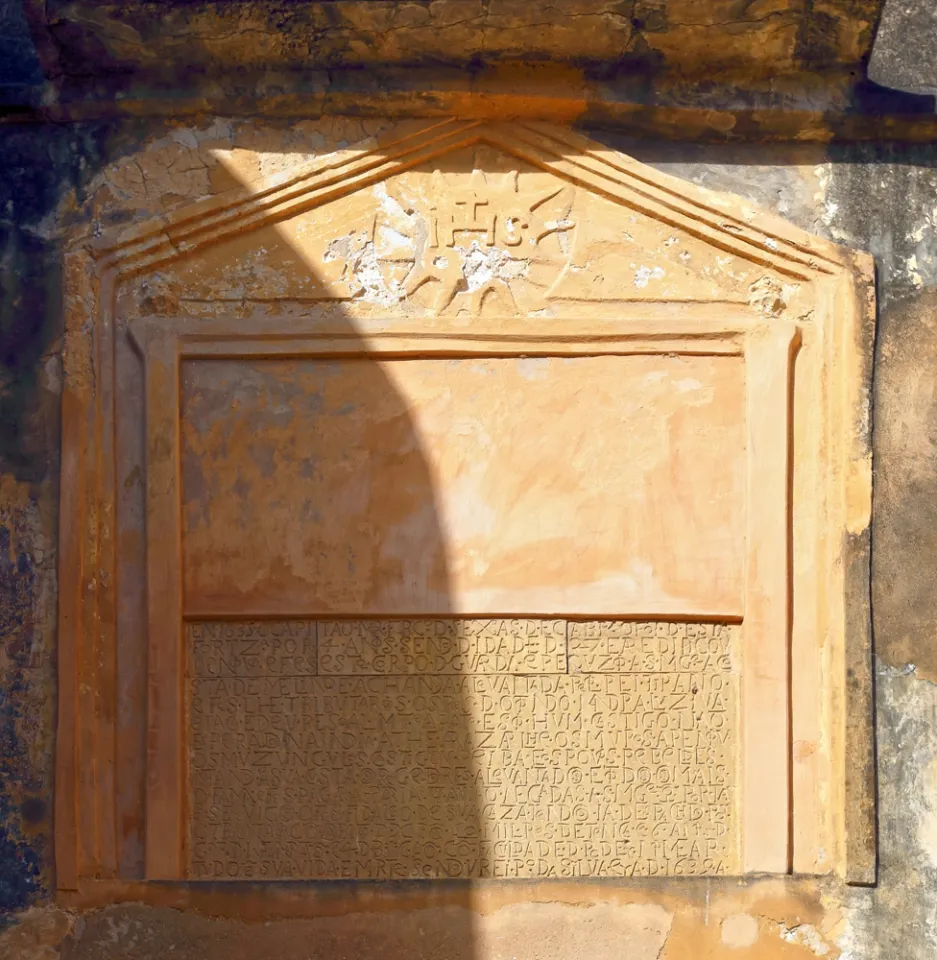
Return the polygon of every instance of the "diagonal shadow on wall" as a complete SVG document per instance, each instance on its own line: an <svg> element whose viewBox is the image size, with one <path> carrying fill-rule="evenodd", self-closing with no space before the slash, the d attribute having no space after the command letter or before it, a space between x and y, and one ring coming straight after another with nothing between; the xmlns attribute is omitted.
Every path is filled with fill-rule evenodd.
<svg viewBox="0 0 937 960"><path fill-rule="evenodd" d="M343 906L327 909L352 914L392 889L385 912L326 923L316 944L297 943L297 956L408 956L467 960L474 955L470 880L484 845L472 763L473 733L459 675L435 675L418 664L428 642L445 646L460 629L452 623L446 537L431 470L411 406L392 370L396 361L371 357L349 309L327 295L330 283L355 296L362 291L310 254L301 230L333 230L346 257L354 260L355 224L342 221L340 207L307 213L302 224L275 224L199 253L137 289L137 301L123 312L117 347L119 536L117 753L118 849L121 876L142 878L146 741L140 704L145 700L146 546L143 370L128 335L130 313L206 329L221 323L275 332L289 326L321 327L346 343L341 356L220 357L182 362L180 374L183 605L189 621L187 644L210 635L216 656L190 684L189 870L203 888L224 889L231 882L254 884L259 913L271 884L287 897L315 896ZM297 657L285 658L272 647L308 635L310 620L318 637L318 678ZM238 640L245 629L270 637L255 648ZM433 618L421 621L388 619L411 614Z"/></svg>

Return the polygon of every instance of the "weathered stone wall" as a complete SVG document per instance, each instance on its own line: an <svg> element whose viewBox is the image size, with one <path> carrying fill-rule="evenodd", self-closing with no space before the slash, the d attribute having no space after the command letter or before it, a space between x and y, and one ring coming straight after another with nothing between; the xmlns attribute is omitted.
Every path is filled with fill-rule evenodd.
<svg viewBox="0 0 937 960"><path fill-rule="evenodd" d="M851 889L840 899L849 916L839 943L847 958L930 957L937 953L937 711L937 596L933 588L937 559L937 271L937 149L894 144L875 147L833 146L822 151L703 150L689 163L686 150L670 145L652 152L661 168L714 188L738 193L838 242L873 253L876 261L878 320L873 379L873 457L872 591L876 676L880 875L877 889Z"/></svg>
<svg viewBox="0 0 937 960"><path fill-rule="evenodd" d="M8 915L48 893L51 867L51 803L55 694L56 554L59 395L61 380L61 353L56 204L83 150L50 130L25 128L5 131L2 139L3 197L0 207L0 261L3 277L0 298L0 459L3 468L0 483L0 637L0 851L0 914Z"/></svg>
<svg viewBox="0 0 937 960"><path fill-rule="evenodd" d="M543 903L513 903L482 888L473 901L473 944L449 944L446 932L467 927L452 921L465 904L430 901L415 888L411 903L421 909L388 921L388 905L362 903L355 914L257 925L181 912L166 907L116 906L77 919L49 905L54 882L51 837L55 708L56 540L58 489L58 403L63 339L59 277L62 237L78 225L153 213L232 186L230 176L212 162L212 150L259 149L263 168L244 175L273 172L290 152L325 151L374 133L381 122L337 119L276 124L208 119L176 127L141 121L81 126L26 124L5 127L0 138L0 258L3 288L0 298L0 540L0 803L0 923L12 926L0 938L0 956L93 958L200 957L400 956L635 957L838 957L866 960L895 956L924 960L937 953L937 663L931 638L937 625L937 596L932 588L937 562L937 388L932 372L937 358L937 148L899 146L705 147L631 139L599 129L589 135L655 166L711 188L742 195L806 228L875 255L878 272L879 322L873 386L875 466L873 541L873 590L877 672L881 877L876 889L847 888L835 881L774 880L741 884L707 880L617 885L605 905L591 905L577 886L526 892ZM210 896L198 904L203 915L215 913Z"/></svg>

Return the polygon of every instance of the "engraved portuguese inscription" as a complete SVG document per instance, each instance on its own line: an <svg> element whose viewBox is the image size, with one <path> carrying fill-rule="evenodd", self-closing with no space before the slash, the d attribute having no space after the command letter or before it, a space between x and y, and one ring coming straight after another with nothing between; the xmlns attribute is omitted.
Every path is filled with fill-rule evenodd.
<svg viewBox="0 0 937 960"><path fill-rule="evenodd" d="M368 879L670 875L712 875L737 870L738 625L530 619L220 621L187 623L189 752L188 874L192 879Z"/></svg>
<svg viewBox="0 0 937 960"><path fill-rule="evenodd" d="M320 647L319 667L322 674L385 674L566 673L566 622L559 620L515 619L474 620L406 620L320 621L317 625Z"/></svg>
<svg viewBox="0 0 937 960"><path fill-rule="evenodd" d="M207 622L189 624L187 636L192 666L191 675L198 677L230 677L311 676L317 673L316 632L315 623L299 620L261 621Z"/></svg>
<svg viewBox="0 0 937 960"><path fill-rule="evenodd" d="M658 622L604 621L573 622L569 623L568 655L570 673L631 673L637 671L674 673L724 671L731 670L733 636L737 628L729 625Z"/></svg>

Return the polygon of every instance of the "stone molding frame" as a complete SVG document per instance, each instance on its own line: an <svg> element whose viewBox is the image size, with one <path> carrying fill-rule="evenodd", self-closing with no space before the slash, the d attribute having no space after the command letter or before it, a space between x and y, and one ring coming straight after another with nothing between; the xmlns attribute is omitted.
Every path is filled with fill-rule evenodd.
<svg viewBox="0 0 937 960"><path fill-rule="evenodd" d="M169 215L69 245L65 262L66 377L63 395L60 541L59 692L55 817L57 885L64 899L80 904L140 884L119 870L116 788L117 602L119 575L116 443L118 299L125 284L179 264L205 250L300 215L460 150L485 145L739 260L755 266L770 282L752 284L748 301L702 294L679 304L607 299L615 318L577 319L568 309L559 328L538 331L536 318L478 319L472 328L442 323L429 333L417 323L391 333L365 324L357 352L420 355L560 355L648 352L727 354L745 359L750 448L748 485L750 510L744 620L749 631L743 668L743 873L841 873L849 883L874 883L876 869L868 535L872 488L866 379L875 322L871 258L847 251L769 215L660 173L567 130L544 124L446 120L414 124L371 143L300 164L288 173L190 205ZM192 356L319 356L350 349L334 334L313 331L300 320L284 322L275 337L267 324L176 317L136 319L127 325L146 364L149 613L147 684L146 880L184 880L181 655L177 428L173 408L180 358ZM745 806L745 791L759 794L759 803Z"/></svg>

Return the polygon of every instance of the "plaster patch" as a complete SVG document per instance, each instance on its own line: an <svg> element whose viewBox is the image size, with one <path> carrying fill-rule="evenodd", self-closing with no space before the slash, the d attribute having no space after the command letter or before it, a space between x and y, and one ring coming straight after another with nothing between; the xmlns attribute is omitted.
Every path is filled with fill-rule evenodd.
<svg viewBox="0 0 937 960"><path fill-rule="evenodd" d="M378 199L382 210L387 214L393 217L403 218L407 220L413 219L413 217L396 198L389 194L386 184L382 182L375 185L373 189L374 194Z"/></svg>
<svg viewBox="0 0 937 960"><path fill-rule="evenodd" d="M742 949L753 945L758 938L759 926L756 918L747 914L737 914L726 918L721 924L721 941L725 946L735 949Z"/></svg>
<svg viewBox="0 0 937 960"><path fill-rule="evenodd" d="M441 525L447 530L456 531L464 537L472 535L480 537L490 535L495 529L498 518L497 513L484 497L480 489L480 484L483 479L483 468L476 467L469 472L459 477L455 484L440 495ZM483 562L478 552L473 552L473 564L480 573L489 567L488 561Z"/></svg>
<svg viewBox="0 0 937 960"><path fill-rule="evenodd" d="M462 272L469 292L475 292L497 280L506 282L526 276L529 264L527 260L516 259L509 252L497 247L491 247L486 251L482 250L477 241L473 241L468 252L456 247L462 254Z"/></svg>
<svg viewBox="0 0 937 960"><path fill-rule="evenodd" d="M805 947L818 957L827 957L830 953L830 947L825 941L817 929L809 923L804 923L788 927L784 924L779 924L779 935L785 942Z"/></svg>
<svg viewBox="0 0 937 960"><path fill-rule="evenodd" d="M393 280L388 283L381 270L374 243L369 241L364 246L354 261L352 268L354 276L363 289L360 298L369 302L389 306L398 302L400 298L399 286L397 282Z"/></svg>
<svg viewBox="0 0 937 960"><path fill-rule="evenodd" d="M352 288L356 298L368 302L388 306L398 303L401 298L399 283L392 278L388 281L381 269L381 263L373 240L368 239L367 230L334 239L329 244L322 260L328 262L343 258L346 262L344 278Z"/></svg>
<svg viewBox="0 0 937 960"><path fill-rule="evenodd" d="M829 197L832 170L830 163L818 164L814 169L814 175L819 188L813 198L817 206L819 217L819 221L831 236L841 240L846 238L843 231L838 225L839 204Z"/></svg>
<svg viewBox="0 0 937 960"><path fill-rule="evenodd" d="M518 371L523 378L527 380L537 380L546 379L549 366L549 358L540 358L522 357L517 360L517 367Z"/></svg>
<svg viewBox="0 0 937 960"><path fill-rule="evenodd" d="M585 907L554 903L531 903L506 906L479 920L475 932L475 956L519 960L565 960L570 957L587 956L592 960L657 960L664 948L671 928L672 915L658 904L629 904L625 906L594 904Z"/></svg>
<svg viewBox="0 0 937 960"><path fill-rule="evenodd" d="M663 269L657 265L652 268L642 265L635 269L634 286L638 288L646 288L650 280L655 280L662 279L665 275Z"/></svg>
<svg viewBox="0 0 937 960"><path fill-rule="evenodd" d="M395 253L402 253L414 254L415 246L413 239L393 228L382 224L376 228L376 240L380 247L381 254L386 256Z"/></svg>

